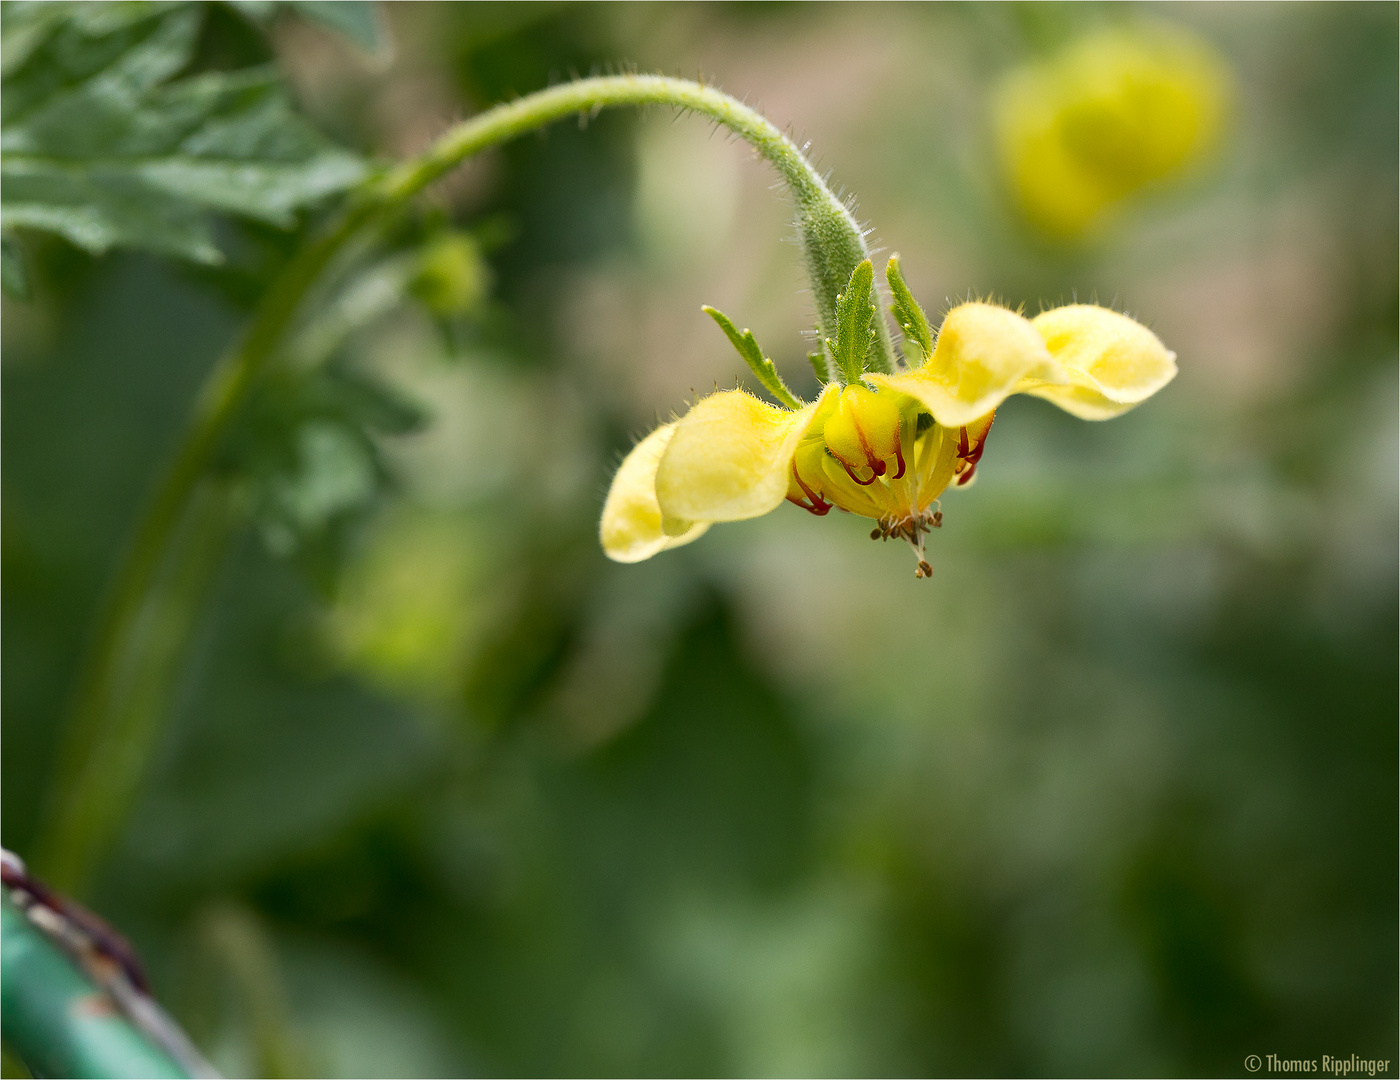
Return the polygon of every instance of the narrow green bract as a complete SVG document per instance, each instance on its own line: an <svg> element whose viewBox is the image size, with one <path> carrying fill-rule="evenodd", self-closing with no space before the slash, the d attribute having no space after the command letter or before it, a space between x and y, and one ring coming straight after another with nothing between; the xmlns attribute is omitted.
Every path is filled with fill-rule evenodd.
<svg viewBox="0 0 1400 1080"><path fill-rule="evenodd" d="M801 408L804 402L790 391L779 375L771 359L765 356L751 331L746 328L741 332L727 316L711 306L705 305L701 309L712 317L721 328L762 385L781 403L793 409Z"/></svg>
<svg viewBox="0 0 1400 1080"><path fill-rule="evenodd" d="M893 298L891 310L904 335L906 352L912 351L911 346L916 346L922 352L919 357L908 356L911 367L916 367L933 352L933 333L924 311L908 288L903 278L899 256L896 252L889 260L886 274Z"/></svg>
<svg viewBox="0 0 1400 1080"><path fill-rule="evenodd" d="M866 361L876 333L872 325L877 309L871 301L873 282L873 268L869 259L865 259L854 268L846 288L836 299L837 339L826 338L826 346L847 383L858 383L867 366Z"/></svg>

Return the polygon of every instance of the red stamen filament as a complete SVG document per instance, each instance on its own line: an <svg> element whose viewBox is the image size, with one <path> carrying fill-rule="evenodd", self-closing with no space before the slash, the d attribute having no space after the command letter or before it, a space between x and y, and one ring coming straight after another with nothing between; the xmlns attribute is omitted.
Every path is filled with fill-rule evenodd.
<svg viewBox="0 0 1400 1080"><path fill-rule="evenodd" d="M987 429L975 445L970 446L966 427L960 428L960 437L957 455L961 461L966 462L967 468L958 475L957 486L962 486L971 481L984 450L987 436L990 429L990 423Z"/></svg>
<svg viewBox="0 0 1400 1080"><path fill-rule="evenodd" d="M853 481L857 484L863 486L867 486L873 484L879 473L874 473L871 478L864 480L857 477L851 466L838 457L843 467Z"/></svg>
<svg viewBox="0 0 1400 1080"><path fill-rule="evenodd" d="M788 499L805 510L817 516L824 516L832 509L832 504L825 501L804 482L801 477L794 460L792 468L794 478L812 504L810 506L788 495Z"/></svg>
<svg viewBox="0 0 1400 1080"><path fill-rule="evenodd" d="M884 475L886 471L886 466L883 460L876 456L872 450L868 440L858 421L853 420L853 425L862 449L867 459L867 464L874 474L872 478ZM872 481L857 481L857 483L867 484ZM851 472L848 466L846 471ZM851 477L855 479L853 472Z"/></svg>

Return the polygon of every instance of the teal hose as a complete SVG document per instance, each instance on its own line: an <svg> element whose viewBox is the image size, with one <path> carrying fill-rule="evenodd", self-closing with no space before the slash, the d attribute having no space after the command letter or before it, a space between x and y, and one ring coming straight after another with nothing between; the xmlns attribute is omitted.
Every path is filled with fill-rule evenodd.
<svg viewBox="0 0 1400 1080"><path fill-rule="evenodd" d="M0 1030L7 1045L36 1076L87 1078L113 1077L148 1078L186 1077L190 1075L124 1017L104 991L95 988L62 950L27 919L5 894L0 907Z"/></svg>

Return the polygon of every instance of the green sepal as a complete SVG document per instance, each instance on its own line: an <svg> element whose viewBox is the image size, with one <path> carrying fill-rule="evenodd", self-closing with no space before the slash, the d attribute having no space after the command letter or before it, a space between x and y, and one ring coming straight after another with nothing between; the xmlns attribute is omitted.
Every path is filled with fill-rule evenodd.
<svg viewBox="0 0 1400 1080"><path fill-rule="evenodd" d="M872 324L876 309L871 300L873 284L873 269L870 259L865 259L853 270L846 289L837 299L837 340L826 339L826 345L847 383L857 383L866 367L866 357L875 335Z"/></svg>
<svg viewBox="0 0 1400 1080"><path fill-rule="evenodd" d="M912 366L918 366L932 354L934 342L932 329L922 308L915 299L903 279L899 256L896 252L888 261L886 275L894 299L891 310L903 334L906 353L911 352L911 344L921 351L922 355L917 358L909 357Z"/></svg>
<svg viewBox="0 0 1400 1080"><path fill-rule="evenodd" d="M765 356L751 331L746 328L741 332L727 316L708 304L701 308L717 323L746 362L760 383L781 403L794 410L802 408L805 403L790 391L779 375L771 359Z"/></svg>
<svg viewBox="0 0 1400 1080"><path fill-rule="evenodd" d="M831 381L831 371L828 359L825 353L821 351L808 353L807 358L820 384L825 384Z"/></svg>

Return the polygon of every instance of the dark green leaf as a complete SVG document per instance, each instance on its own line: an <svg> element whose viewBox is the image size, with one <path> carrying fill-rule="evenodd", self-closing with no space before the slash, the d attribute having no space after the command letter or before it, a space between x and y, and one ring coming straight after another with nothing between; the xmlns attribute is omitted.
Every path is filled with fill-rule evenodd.
<svg viewBox="0 0 1400 1080"><path fill-rule="evenodd" d="M199 10L185 6L118 5L102 19L86 5L73 5L61 21L26 8L6 18L6 35L14 24L28 37L13 65L7 64L0 115L0 171L4 223L53 231L95 254L114 246L137 247L208 263L220 259L210 231L209 211L240 214L282 227L293 225L298 209L358 182L365 170L359 158L333 146L293 112L271 68L209 73L171 83L166 82L190 62L199 28Z"/></svg>
<svg viewBox="0 0 1400 1080"><path fill-rule="evenodd" d="M292 0L291 7L303 17L321 24L339 33L361 48L369 52L377 52L383 49L385 42L378 10L378 5L368 0Z"/></svg>
<svg viewBox="0 0 1400 1080"><path fill-rule="evenodd" d="M199 26L199 12L190 5L43 3L8 4L0 12L0 27L3 31L3 95L0 99L0 125L7 129L22 120L37 104L102 75L112 95L137 95L174 76L190 60Z"/></svg>
<svg viewBox="0 0 1400 1080"><path fill-rule="evenodd" d="M23 255L17 240L12 236L7 234L0 238L0 285L7 294L22 299L28 299L28 289L27 276L23 260Z"/></svg>
<svg viewBox="0 0 1400 1080"><path fill-rule="evenodd" d="M420 426L423 414L384 387L334 366L313 370L291 369L262 386L221 458L220 472L238 478L249 493L251 509L262 533L277 554L289 554L349 520L372 503L387 481L374 434L404 434Z"/></svg>
<svg viewBox="0 0 1400 1080"><path fill-rule="evenodd" d="M858 382L865 368L866 357L874 338L872 323L876 310L871 298L873 283L873 266L867 258L856 266L852 273L846 290L837 297L837 340L833 343L828 337L826 344L848 384Z"/></svg>
<svg viewBox="0 0 1400 1080"><path fill-rule="evenodd" d="M0 75L7 75L14 69L23 64L37 47L42 44L51 28L70 15L70 5L55 2L45 3L7 3L0 6L0 26L4 27L0 39Z"/></svg>
<svg viewBox="0 0 1400 1080"><path fill-rule="evenodd" d="M765 356L751 331L746 328L741 333L728 317L713 307L707 305L702 308L721 328L762 385L781 403L792 409L799 409L805 403L790 391L779 375L771 359Z"/></svg>
<svg viewBox="0 0 1400 1080"><path fill-rule="evenodd" d="M257 24L266 28L273 20L282 4L279 0L226 0L229 6L236 10L252 23Z"/></svg>

